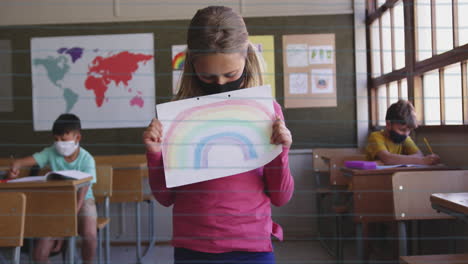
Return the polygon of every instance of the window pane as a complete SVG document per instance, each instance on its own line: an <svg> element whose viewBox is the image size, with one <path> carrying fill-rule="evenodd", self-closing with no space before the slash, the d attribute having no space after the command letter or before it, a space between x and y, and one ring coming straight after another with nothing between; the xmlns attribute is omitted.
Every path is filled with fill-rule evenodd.
<svg viewBox="0 0 468 264"><path fill-rule="evenodd" d="M384 84L383 86L379 86L377 89L377 97L378 117L378 125L384 126L385 124L385 117L387 109L387 92L386 87Z"/></svg>
<svg viewBox="0 0 468 264"><path fill-rule="evenodd" d="M461 68L460 64L456 64L445 68L444 72L445 102L445 118L446 124L463 124L463 118L462 96L461 73Z"/></svg>
<svg viewBox="0 0 468 264"><path fill-rule="evenodd" d="M424 104L424 119L426 125L440 125L440 98L439 75L439 71L432 71L424 75L423 84L423 90L424 96L423 100Z"/></svg>
<svg viewBox="0 0 468 264"><path fill-rule="evenodd" d="M390 13L388 10L382 15L381 19L382 23L382 41L383 63L383 68L384 74L392 71L392 63L391 42L391 30L390 17Z"/></svg>
<svg viewBox="0 0 468 264"><path fill-rule="evenodd" d="M372 77L377 77L381 75L381 71L380 50L380 45L379 24L379 20L376 20L371 26L371 44L372 64Z"/></svg>
<svg viewBox="0 0 468 264"><path fill-rule="evenodd" d="M401 99L408 100L408 90L407 83L406 79L402 79L400 83L401 89Z"/></svg>
<svg viewBox="0 0 468 264"><path fill-rule="evenodd" d="M452 13L452 0L437 0L435 8L436 8L436 32L437 50L437 54L445 52L453 48L453 36Z"/></svg>
<svg viewBox="0 0 468 264"><path fill-rule="evenodd" d="M416 19L417 42L417 59L420 61L432 57L432 46L431 39L432 41L431 32L431 13L430 0L417 0L416 3L416 11L415 9L417 20Z"/></svg>
<svg viewBox="0 0 468 264"><path fill-rule="evenodd" d="M398 83L396 82L391 82L389 86L389 96L390 104L392 104L398 101Z"/></svg>
<svg viewBox="0 0 468 264"><path fill-rule="evenodd" d="M460 46L468 43L468 0L458 0L458 18L459 44Z"/></svg>
<svg viewBox="0 0 468 264"><path fill-rule="evenodd" d="M404 1L399 1L397 5L394 8L394 19L395 53L395 69L399 69L404 67L405 65L405 49L404 26L403 2Z"/></svg>

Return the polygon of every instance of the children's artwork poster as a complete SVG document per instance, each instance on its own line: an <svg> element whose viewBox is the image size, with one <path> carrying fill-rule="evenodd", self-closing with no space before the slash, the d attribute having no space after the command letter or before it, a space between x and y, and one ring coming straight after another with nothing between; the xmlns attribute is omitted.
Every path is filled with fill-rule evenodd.
<svg viewBox="0 0 468 264"><path fill-rule="evenodd" d="M310 46L309 49L308 55L309 63L312 64L332 64L333 62L333 54L334 56L333 47L331 46Z"/></svg>
<svg viewBox="0 0 468 264"><path fill-rule="evenodd" d="M154 44L153 33L143 33L141 34L126 34L31 38L31 57L34 130L39 131L50 130L55 119L62 113L73 113L80 117L83 129L145 127L155 115L154 107L155 103Z"/></svg>
<svg viewBox="0 0 468 264"><path fill-rule="evenodd" d="M12 57L11 40L0 40L0 112L13 112L13 96L12 75Z"/></svg>
<svg viewBox="0 0 468 264"><path fill-rule="evenodd" d="M306 35L283 35L283 56L285 107L290 108L337 107L336 78L336 65L335 34L308 34Z"/></svg>
<svg viewBox="0 0 468 264"><path fill-rule="evenodd" d="M249 171L261 167L274 159L282 150L281 145L274 145L270 143L273 122L276 118L270 86L266 85L228 92L170 102L157 105L157 115L163 126L162 151L167 188L175 187L215 179Z"/></svg>
<svg viewBox="0 0 468 264"><path fill-rule="evenodd" d="M272 35L261 36L249 36L249 39L256 48L259 56L263 59L264 73L263 71L264 84L268 84L271 86L273 98L275 95L275 61L274 38ZM185 61L185 52L187 48L187 45L172 45L172 93L175 95L178 91Z"/></svg>
<svg viewBox="0 0 468 264"><path fill-rule="evenodd" d="M185 63L187 45L173 45L172 48L172 92L175 96L178 92L183 71L183 67Z"/></svg>
<svg viewBox="0 0 468 264"><path fill-rule="evenodd" d="M270 85L272 90L272 96L275 97L276 95L275 76L276 78L275 69L275 58L274 39L274 35L261 35L257 36L249 36L249 41L257 48L258 54L263 59L264 65L263 77L265 85Z"/></svg>
<svg viewBox="0 0 468 264"><path fill-rule="evenodd" d="M330 69L312 69L311 72L311 84L312 91L311 89L312 94L332 94L333 92L333 79L334 81L333 71Z"/></svg>

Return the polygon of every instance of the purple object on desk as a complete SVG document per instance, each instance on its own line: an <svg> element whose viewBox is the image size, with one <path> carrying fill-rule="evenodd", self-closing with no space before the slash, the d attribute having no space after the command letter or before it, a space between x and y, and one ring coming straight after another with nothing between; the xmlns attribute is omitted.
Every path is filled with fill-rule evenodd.
<svg viewBox="0 0 468 264"><path fill-rule="evenodd" d="M346 168L361 169L368 170L377 168L377 166L376 162L372 161L345 161L345 166Z"/></svg>

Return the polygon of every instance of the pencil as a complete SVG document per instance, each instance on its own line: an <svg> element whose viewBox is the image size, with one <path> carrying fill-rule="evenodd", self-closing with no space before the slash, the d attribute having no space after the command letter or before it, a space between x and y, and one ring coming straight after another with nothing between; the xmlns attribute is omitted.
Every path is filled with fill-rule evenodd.
<svg viewBox="0 0 468 264"><path fill-rule="evenodd" d="M423 138L425 145L426 143L426 145L428 149L431 153L432 154L434 154L430 145L429 144L428 139L427 141L426 137Z"/></svg>

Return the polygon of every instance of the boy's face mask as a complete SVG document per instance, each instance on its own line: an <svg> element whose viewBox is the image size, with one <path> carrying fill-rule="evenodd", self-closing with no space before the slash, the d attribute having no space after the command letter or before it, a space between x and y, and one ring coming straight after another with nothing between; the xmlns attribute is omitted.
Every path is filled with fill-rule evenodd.
<svg viewBox="0 0 468 264"><path fill-rule="evenodd" d="M407 135L402 134L404 135L398 133L393 130L390 130L389 134L390 138L394 143L399 144L400 144L406 140L407 136Z"/></svg>
<svg viewBox="0 0 468 264"><path fill-rule="evenodd" d="M71 156L78 148L79 146L79 140L78 142L76 137L74 140L56 140L54 143L55 148L57 152L61 155L65 157Z"/></svg>

